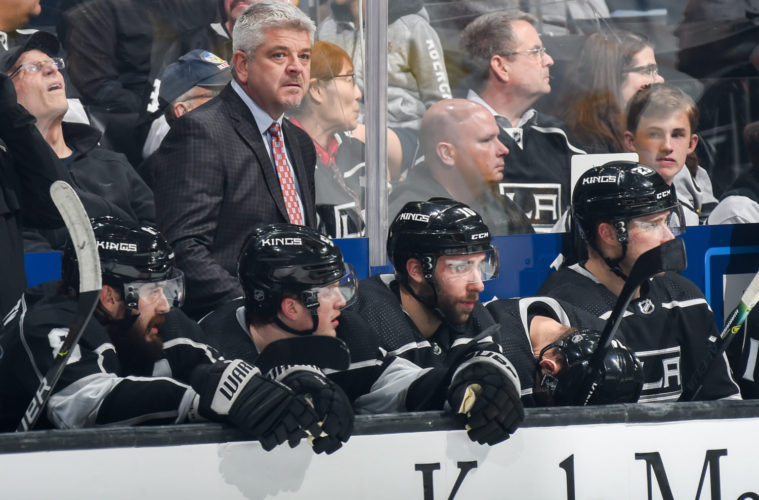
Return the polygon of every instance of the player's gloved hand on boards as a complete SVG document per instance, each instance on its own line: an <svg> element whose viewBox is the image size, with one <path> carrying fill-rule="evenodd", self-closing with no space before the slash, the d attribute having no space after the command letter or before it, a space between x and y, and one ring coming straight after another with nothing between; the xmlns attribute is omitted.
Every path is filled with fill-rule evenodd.
<svg viewBox="0 0 759 500"><path fill-rule="evenodd" d="M302 428L316 425L317 417L313 409L296 397L292 390L283 384L262 375L259 369L241 360L234 360L230 362L221 361L211 365L205 365L203 370L196 370L192 376L192 385L200 396L198 412L203 417L214 420L222 418L248 433L252 437L258 439L267 451L287 440L293 447L305 434Z"/></svg>
<svg viewBox="0 0 759 500"><path fill-rule="evenodd" d="M354 414L350 400L339 386L325 376L323 372L314 366L302 365L288 365L274 368L267 374L292 389L298 399L314 409L318 417L317 426L302 427L311 434L309 441L316 453L324 452L331 454L342 446L349 438L353 430Z"/></svg>
<svg viewBox="0 0 759 500"><path fill-rule="evenodd" d="M470 439L479 443L492 445L505 440L515 431L524 418L524 410L520 397L520 383L515 369L508 359L496 351L479 351L471 354L461 363L453 374L448 393L448 401L454 413L463 414Z"/></svg>

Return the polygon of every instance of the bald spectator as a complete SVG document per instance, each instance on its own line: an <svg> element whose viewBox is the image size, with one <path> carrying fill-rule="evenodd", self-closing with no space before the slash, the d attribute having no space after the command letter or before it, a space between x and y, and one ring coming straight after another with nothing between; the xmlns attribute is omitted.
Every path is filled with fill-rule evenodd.
<svg viewBox="0 0 759 500"><path fill-rule="evenodd" d="M124 156L98 146L101 135L96 129L85 124L62 122L68 108L63 77L60 71L66 65L59 56L60 46L56 37L48 32L38 31L26 39L24 43L13 48L3 56L2 69L12 81L20 104L26 108L36 119L36 127L62 163L66 179L75 187L90 217L111 215L127 221L136 222L155 221L155 212L152 192L140 178ZM25 235L25 247L27 251L41 251L62 249L68 235L64 228L46 231L29 230Z"/></svg>
<svg viewBox="0 0 759 500"><path fill-rule="evenodd" d="M494 235L533 233L532 227L522 211L508 198L495 195L493 191L496 184L503 179L504 161L510 150L498 140L498 127L492 114L482 105L463 99L446 99L432 105L422 119L420 131L420 144L426 160L411 170L406 181L393 190L390 200L390 217L394 216L403 205L409 201L427 200L432 197L447 197L464 203L480 214Z"/></svg>
<svg viewBox="0 0 759 500"><path fill-rule="evenodd" d="M584 153L569 142L562 122L553 117L539 113L531 107L540 97L551 92L550 69L554 61L547 52L534 25L536 21L531 15L522 12L502 11L482 15L470 23L461 34L461 45L480 68L482 81L481 87L468 90L467 98L483 105L495 116L500 128L499 140L509 148L510 154L503 181L499 183L499 193L509 197L521 207L537 231L548 231L568 206L570 191L570 169L571 155Z"/></svg>

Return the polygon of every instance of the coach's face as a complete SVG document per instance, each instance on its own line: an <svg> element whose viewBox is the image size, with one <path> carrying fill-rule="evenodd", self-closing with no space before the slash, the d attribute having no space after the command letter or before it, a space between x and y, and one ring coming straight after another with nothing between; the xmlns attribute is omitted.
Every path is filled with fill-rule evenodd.
<svg viewBox="0 0 759 500"><path fill-rule="evenodd" d="M234 52L233 62L238 81L252 99L275 120L286 111L299 105L307 90L310 77L311 41L308 32L300 30L276 28L264 29L265 41L251 57L241 50Z"/></svg>

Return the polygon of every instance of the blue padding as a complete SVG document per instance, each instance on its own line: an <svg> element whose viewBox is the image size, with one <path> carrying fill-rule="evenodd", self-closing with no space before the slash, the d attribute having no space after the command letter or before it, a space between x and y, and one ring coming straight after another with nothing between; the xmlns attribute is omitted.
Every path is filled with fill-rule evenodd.
<svg viewBox="0 0 759 500"><path fill-rule="evenodd" d="M57 280L61 278L61 257L62 253L58 251L52 252L37 252L25 254L25 271L27 279L27 285L30 287L48 281Z"/></svg>
<svg viewBox="0 0 759 500"><path fill-rule="evenodd" d="M722 276L728 274L756 272L759 267L759 260L755 247L759 246L759 224L743 224L731 226L703 226L689 228L683 236L687 248L688 266L683 274L703 290L709 299L719 323L722 316ZM499 278L487 282L481 300L486 301L494 297L502 298L534 295L550 272L550 265L561 250L561 234L536 234L495 237L495 243L501 256L501 269ZM25 254L27 279L30 286L60 278L61 252ZM392 272L392 266L369 267L369 242L367 238L335 239L342 251L345 260L353 264L360 279L368 277L371 272Z"/></svg>

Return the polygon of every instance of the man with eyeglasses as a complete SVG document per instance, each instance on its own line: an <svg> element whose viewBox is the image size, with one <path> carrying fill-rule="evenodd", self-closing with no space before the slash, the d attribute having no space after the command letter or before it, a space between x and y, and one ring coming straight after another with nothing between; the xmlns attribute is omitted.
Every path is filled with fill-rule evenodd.
<svg viewBox="0 0 759 500"><path fill-rule="evenodd" d="M528 13L503 11L485 14L472 21L461 34L461 43L480 71L480 87L469 89L467 98L483 105L494 115L500 128L499 140L510 149L504 172L504 179L498 183L499 194L510 198L520 206L538 232L548 232L568 206L570 197L570 163L572 155L585 153L569 142L562 122L553 117L538 112L531 107L538 99L551 91L550 72L553 60L546 50L535 27L536 20Z"/></svg>
<svg viewBox="0 0 759 500"><path fill-rule="evenodd" d="M561 299L603 319L608 317L636 261L641 254L672 239L685 228L682 210L673 188L653 169L640 163L617 161L590 169L579 178L573 196L572 209L573 229L576 240L582 242L587 252L587 259L552 273L537 293ZM718 335L712 312L702 293L695 284L677 273L667 272L652 278L636 292L626 312L617 335L643 361L644 383L639 402L676 401L683 391L683 387L706 354L708 337ZM716 359L705 381L699 399L739 399L738 387L731 377L725 355Z"/></svg>
<svg viewBox="0 0 759 500"><path fill-rule="evenodd" d="M308 432L318 437L321 433L320 420L308 398L319 401L323 395L320 386L310 387L308 393L297 391L304 380L291 377L303 371L300 365L290 366L289 376L277 379L240 359L224 359L211 347L203 343L200 327L179 309L184 297L184 275L174 267L174 254L164 237L152 226L130 224L109 217L92 220L98 248L103 284L93 318L87 325L80 340L70 353L66 366L38 423L39 427L78 428L102 425L157 425L211 420L232 423L268 450L288 440L292 447ZM18 424L40 381L40 373L46 373L53 362L77 313L76 293L79 283L79 266L73 246L70 242L63 252L62 281L45 283L26 292L15 311L8 317L0 338L3 354L0 370L0 429L11 430Z"/></svg>
<svg viewBox="0 0 759 500"><path fill-rule="evenodd" d="M1 70L8 74L15 88L19 104L23 105L36 119L37 128L61 163L67 180L77 191L89 215L93 217L110 215L132 222L152 222L156 219L152 192L123 156L99 146L101 135L97 129L86 124L63 122L68 106L64 78L61 72L66 65L59 56L60 46L55 35L38 30L23 42L3 55ZM61 250L66 240L67 234L64 228L53 230L42 230L30 229L25 232L25 251L38 251Z"/></svg>

